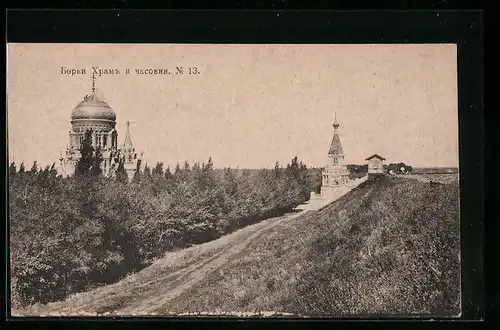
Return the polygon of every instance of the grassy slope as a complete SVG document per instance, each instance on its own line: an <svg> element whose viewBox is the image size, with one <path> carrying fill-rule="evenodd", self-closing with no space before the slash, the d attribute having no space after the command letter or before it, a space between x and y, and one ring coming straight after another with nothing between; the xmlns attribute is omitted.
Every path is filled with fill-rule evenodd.
<svg viewBox="0 0 500 330"><path fill-rule="evenodd" d="M267 239L249 247L247 252L210 275L202 283L156 312L213 311L255 311L270 310L295 313L303 315L332 315L367 313L405 313L457 315L459 311L459 285L460 281L459 244L458 184L432 186L412 180L381 178L376 181L363 184L342 198L320 211L307 214L270 235Z"/></svg>
<svg viewBox="0 0 500 330"><path fill-rule="evenodd" d="M456 316L459 311L459 242L458 183L435 185L410 179L382 177L372 182L364 183L322 210L307 213L285 221L277 221L271 226L265 223L252 226L236 234L242 237L228 236L225 244L216 241L200 246L200 252L189 249L170 254L156 264L118 283L75 296L71 299L34 310L35 314L45 311L73 312L79 310L122 313L126 310L143 310L149 313L166 314L193 312L242 312L276 311L307 315L335 315L365 313L437 313ZM190 264L201 263L200 258L209 260L217 256L221 249L230 249L223 262L200 276L199 280L178 295L173 295L178 280L180 286L191 277L181 272L175 281L168 282L162 281L178 269L189 270ZM244 242L245 248L238 248Z"/></svg>

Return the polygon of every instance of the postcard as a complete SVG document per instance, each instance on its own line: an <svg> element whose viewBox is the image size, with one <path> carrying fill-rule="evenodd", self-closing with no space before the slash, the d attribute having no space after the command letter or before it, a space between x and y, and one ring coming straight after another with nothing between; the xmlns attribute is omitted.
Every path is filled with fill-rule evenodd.
<svg viewBox="0 0 500 330"><path fill-rule="evenodd" d="M8 43L7 77L9 233L11 308L12 316L139 316L340 317L383 316L412 317L460 317L461 309L457 63L456 44L77 44Z"/></svg>

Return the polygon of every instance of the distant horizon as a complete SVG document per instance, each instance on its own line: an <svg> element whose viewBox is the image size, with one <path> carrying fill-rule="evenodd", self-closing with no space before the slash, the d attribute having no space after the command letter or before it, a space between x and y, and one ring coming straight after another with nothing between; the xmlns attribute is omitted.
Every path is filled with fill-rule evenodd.
<svg viewBox="0 0 500 330"><path fill-rule="evenodd" d="M384 165L395 164L403 163L408 166L411 166L413 170L418 169L459 169L459 166L415 166L409 163L401 162L392 162L388 163L384 163ZM236 170L253 170L274 169L276 162L273 166L269 167L250 168L246 167L218 167L214 161L213 168L217 170L231 169ZM156 161L155 163L141 163L141 170L144 170L146 164L151 170L157 165ZM47 167L51 167L54 163L57 170L57 161L50 164L41 165L37 162L38 169L43 169ZM172 165L163 163L163 168L165 171L168 167L172 171L176 168L177 163ZM326 166L311 166L304 164L309 169L320 169ZM346 165L351 165L360 166L367 165L367 163L346 163ZM24 163L25 170L30 170L34 163L28 164ZM291 162L291 160L287 163L279 163L280 166L284 168ZM15 162L14 163L17 169L18 169L23 162L19 163ZM179 162L180 167L183 168L185 162ZM193 163L189 163L190 168L198 162ZM7 165L10 166L14 161L9 161ZM206 162L199 162L199 164L206 164ZM302 161L298 157L299 162Z"/></svg>
<svg viewBox="0 0 500 330"><path fill-rule="evenodd" d="M268 166L260 167L250 167L228 166L217 167L217 161L212 158L211 156L204 161L187 162L191 166L197 163L202 164L207 162L210 157L213 163L214 168L219 169L231 168L232 169L247 169L251 170L258 169L274 169L276 162L273 163ZM11 158L7 150L8 158L8 165L15 163L18 168L22 162L26 168L32 166L35 161L39 167L44 168L53 164L57 167L59 160L42 163L40 161L35 160L29 163ZM438 165L414 165L408 162L402 160L396 161L384 162L384 166L393 163L403 163L414 168L459 168L459 165L452 166ZM187 160L179 161L175 163L168 163L160 161L160 160L152 162L145 162L144 159L141 163L141 169L147 164L150 168L154 167L158 163L163 163L164 170L169 166L171 170L178 164L182 167ZM321 165L313 165L304 163L302 159L298 156L297 157L299 162L301 162L309 168L321 168L325 167L325 164ZM365 162L346 162L345 165L366 165L369 163ZM293 157L290 160L284 163L277 161L280 165L284 167L292 161Z"/></svg>
<svg viewBox="0 0 500 330"><path fill-rule="evenodd" d="M202 164L207 163L209 158L212 158L213 166L216 169L223 169L227 168L244 170L245 169L251 170L268 169L274 169L276 162L268 166L260 167L250 167L228 166L217 166L217 162L211 156L204 161L187 162L191 166L197 163ZM384 162L384 165L403 163L414 168L431 168L435 169L442 168L447 168L458 169L459 165L452 166L434 165L436 166L428 165L415 165L401 160L397 161ZM157 160L159 161L149 162L141 161L141 168L142 170L146 164L151 168L155 167L157 163L163 163L163 167L165 170L168 166L172 171L178 163L182 167L187 160L179 161L175 163L168 163ZM9 154L8 165L12 164L13 161L18 168L22 162L26 169L31 168L34 161L28 163L12 159ZM58 160L51 162L42 164L41 162L37 161L37 166L40 168L50 167L54 163L57 169ZM302 162L308 168L324 168L326 165L313 165L304 163L302 159L298 156L297 157L299 162ZM365 162L346 162L345 165L366 165L369 163ZM284 163L276 161L283 167L292 162L293 156L290 160Z"/></svg>
<svg viewBox="0 0 500 330"><path fill-rule="evenodd" d="M144 151L143 163L153 168L158 161L173 169L176 164L207 162L210 156L216 168L253 169L274 168L276 161L285 166L296 156L309 168L324 168L333 132L332 124L336 113L340 125L339 134L344 150L346 164L364 165L366 157L376 153L386 158L386 164L402 162L416 168L458 168L458 107L456 49L455 44L383 45L216 45L52 44L7 44L8 162L23 163L28 170L35 160L41 168L57 164L68 143L71 111L90 91L92 66L133 70L131 75L103 75L97 78L97 89L116 113L119 146L124 142L126 120L131 122L131 137L137 151ZM174 67L198 67L201 73L196 76L136 75L133 68L151 68ZM61 67L88 69L85 75L61 75Z"/></svg>

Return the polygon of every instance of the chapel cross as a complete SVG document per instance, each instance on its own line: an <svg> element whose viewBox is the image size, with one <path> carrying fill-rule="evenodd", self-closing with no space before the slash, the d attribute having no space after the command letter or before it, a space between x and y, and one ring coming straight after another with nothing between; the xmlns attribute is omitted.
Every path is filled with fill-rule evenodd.
<svg viewBox="0 0 500 330"><path fill-rule="evenodd" d="M92 93L95 93L95 75L96 74L92 73Z"/></svg>

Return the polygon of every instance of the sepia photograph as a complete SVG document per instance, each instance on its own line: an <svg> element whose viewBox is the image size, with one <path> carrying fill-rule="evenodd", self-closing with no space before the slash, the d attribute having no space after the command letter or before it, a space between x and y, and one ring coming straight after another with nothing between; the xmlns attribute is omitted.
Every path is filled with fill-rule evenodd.
<svg viewBox="0 0 500 330"><path fill-rule="evenodd" d="M461 285L459 138L456 44L175 44L7 43L7 123L10 308L12 316L25 317L119 316L128 317L196 316L321 318L378 316L459 318L462 312Z"/></svg>

